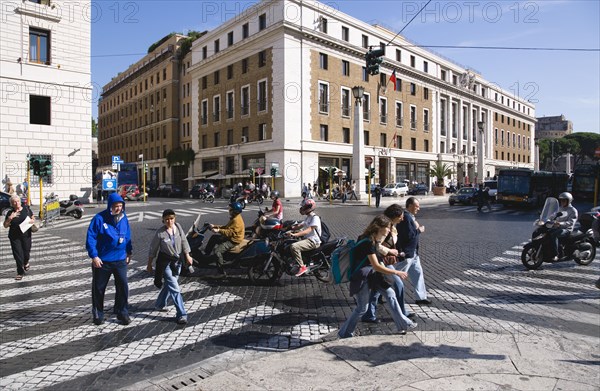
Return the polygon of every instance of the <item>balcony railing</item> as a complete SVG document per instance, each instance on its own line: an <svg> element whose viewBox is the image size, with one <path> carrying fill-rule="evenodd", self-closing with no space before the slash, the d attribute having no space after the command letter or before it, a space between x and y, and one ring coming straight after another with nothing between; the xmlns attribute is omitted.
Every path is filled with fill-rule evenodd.
<svg viewBox="0 0 600 391"><path fill-rule="evenodd" d="M410 123L411 130L412 129L416 129L417 125L417 122L415 120L411 120Z"/></svg>
<svg viewBox="0 0 600 391"><path fill-rule="evenodd" d="M398 127L402 127L403 125L403 117L398 117L397 115L396 120L396 126Z"/></svg>
<svg viewBox="0 0 600 391"><path fill-rule="evenodd" d="M232 109L228 109L227 112L227 119L232 119L234 116L234 110Z"/></svg>
<svg viewBox="0 0 600 391"><path fill-rule="evenodd" d="M326 103L319 102L319 112L322 113L328 113L329 111L329 103L325 102Z"/></svg>
<svg viewBox="0 0 600 391"><path fill-rule="evenodd" d="M350 110L349 106L342 106L342 116L345 117L349 117L350 115Z"/></svg>
<svg viewBox="0 0 600 391"><path fill-rule="evenodd" d="M385 113L380 113L380 123L383 124L387 124L387 114Z"/></svg>
<svg viewBox="0 0 600 391"><path fill-rule="evenodd" d="M424 132L428 132L430 127L429 123L428 122L424 122L423 127L424 125Z"/></svg>
<svg viewBox="0 0 600 391"><path fill-rule="evenodd" d="M363 110L363 120L366 121L370 121L370 110Z"/></svg>
<svg viewBox="0 0 600 391"><path fill-rule="evenodd" d="M217 111L213 113L213 121L216 122L220 121L220 113L221 112Z"/></svg>
<svg viewBox="0 0 600 391"><path fill-rule="evenodd" d="M243 106L241 106L241 114L244 115L248 115L249 113L249 106L247 105Z"/></svg>

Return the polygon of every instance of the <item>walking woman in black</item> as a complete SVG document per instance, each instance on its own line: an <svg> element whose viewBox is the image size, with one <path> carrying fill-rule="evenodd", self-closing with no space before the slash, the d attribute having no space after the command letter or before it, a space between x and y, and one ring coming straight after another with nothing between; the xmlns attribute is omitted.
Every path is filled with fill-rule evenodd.
<svg viewBox="0 0 600 391"><path fill-rule="evenodd" d="M3 224L5 228L9 228L8 238L9 238L13 255L17 265L17 275L14 280L22 280L25 273L29 268L30 253L32 240L30 225L23 233L21 225L27 218L32 225L35 221L31 209L27 206L22 206L20 197L14 194L10 199L11 208L7 212L5 220Z"/></svg>

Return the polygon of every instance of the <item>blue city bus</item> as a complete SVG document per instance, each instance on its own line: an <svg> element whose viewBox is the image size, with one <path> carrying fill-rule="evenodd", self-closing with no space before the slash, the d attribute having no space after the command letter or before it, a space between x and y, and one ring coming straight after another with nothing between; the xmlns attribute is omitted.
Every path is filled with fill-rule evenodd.
<svg viewBox="0 0 600 391"><path fill-rule="evenodd" d="M576 199L593 200L594 194L596 190L596 182L600 174L600 170L599 166L588 164L576 166L573 172L572 181L572 191L573 195Z"/></svg>
<svg viewBox="0 0 600 391"><path fill-rule="evenodd" d="M497 202L506 205L542 206L547 197L556 197L562 192L566 191L569 175L563 172L534 171L529 169L501 169L498 174Z"/></svg>
<svg viewBox="0 0 600 391"><path fill-rule="evenodd" d="M118 172L117 177L118 186L128 184L142 185L138 181L138 169L136 163L123 163L125 164L120 164L120 168Z"/></svg>

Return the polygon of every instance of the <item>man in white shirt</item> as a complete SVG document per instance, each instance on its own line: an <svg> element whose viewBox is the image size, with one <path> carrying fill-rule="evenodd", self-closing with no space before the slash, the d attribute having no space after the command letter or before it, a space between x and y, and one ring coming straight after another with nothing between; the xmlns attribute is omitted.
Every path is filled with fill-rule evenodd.
<svg viewBox="0 0 600 391"><path fill-rule="evenodd" d="M302 259L301 252L312 250L320 246L321 242L320 238L321 234L321 222L319 217L314 212L316 205L315 201L308 198L300 208L300 214L306 216L305 221L291 228L295 230L300 229L302 230L288 234L292 237L303 237L303 240L293 243L290 247L291 254L296 262L301 266L296 276L297 278L307 272L308 270Z"/></svg>

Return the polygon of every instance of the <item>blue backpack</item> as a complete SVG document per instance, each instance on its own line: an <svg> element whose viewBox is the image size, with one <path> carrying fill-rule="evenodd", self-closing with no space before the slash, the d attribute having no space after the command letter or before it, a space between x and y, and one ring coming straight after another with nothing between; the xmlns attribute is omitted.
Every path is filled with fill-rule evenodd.
<svg viewBox="0 0 600 391"><path fill-rule="evenodd" d="M349 281L353 273L365 265L367 257L359 261L353 259L354 248L364 242L370 240L370 238L364 238L359 241L349 240L343 245L334 250L331 256L331 266L330 270L331 282L334 284L344 283Z"/></svg>

